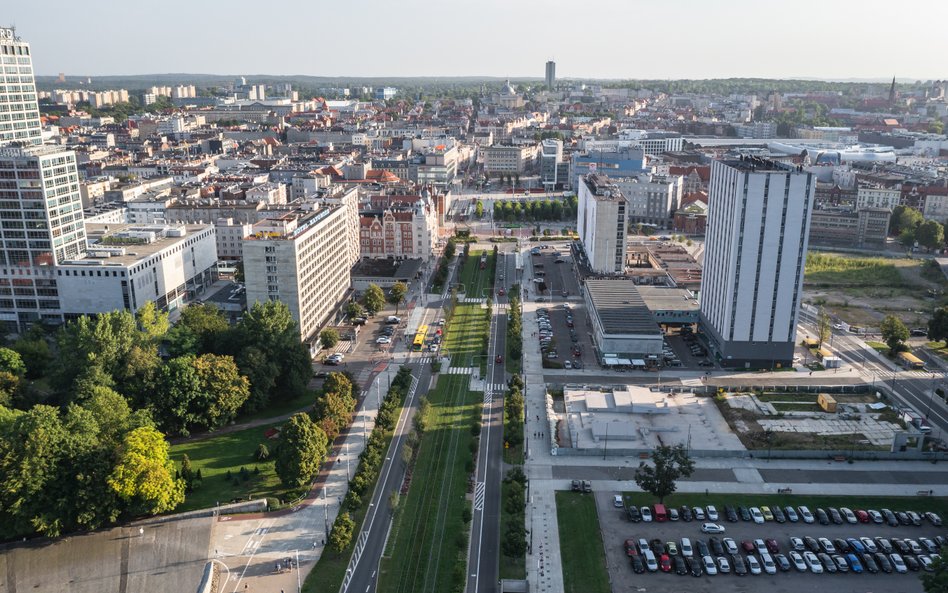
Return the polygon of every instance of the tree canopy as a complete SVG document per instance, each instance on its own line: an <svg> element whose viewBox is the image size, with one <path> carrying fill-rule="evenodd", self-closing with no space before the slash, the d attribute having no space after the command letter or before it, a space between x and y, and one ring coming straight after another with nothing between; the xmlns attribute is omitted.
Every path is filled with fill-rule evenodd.
<svg viewBox="0 0 948 593"><path fill-rule="evenodd" d="M317 473L327 451L328 441L326 435L320 427L313 423L307 414L300 413L294 415L283 425L276 453L275 470L282 483L288 487L300 487L310 482Z"/></svg>
<svg viewBox="0 0 948 593"><path fill-rule="evenodd" d="M651 457L652 465L641 462L635 472L635 482L643 490L655 496L663 503L664 498L674 493L677 488L676 481L682 477L688 477L694 472L694 462L688 455L684 446L680 444L675 446L661 445L654 450Z"/></svg>
<svg viewBox="0 0 948 593"><path fill-rule="evenodd" d="M369 284L363 296L363 303L365 308L371 315L375 315L385 307L385 295L381 288L375 284Z"/></svg>
<svg viewBox="0 0 948 593"><path fill-rule="evenodd" d="M901 351L905 348L904 343L909 338L910 334L909 330L901 320L893 315L887 315L883 320L880 326L880 332L885 343L889 346L891 353L896 353Z"/></svg>

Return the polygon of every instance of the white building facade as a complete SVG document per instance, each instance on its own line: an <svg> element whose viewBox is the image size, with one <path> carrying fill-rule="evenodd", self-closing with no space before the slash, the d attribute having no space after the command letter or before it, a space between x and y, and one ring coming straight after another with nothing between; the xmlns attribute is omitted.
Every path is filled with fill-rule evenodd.
<svg viewBox="0 0 948 593"><path fill-rule="evenodd" d="M661 228L666 228L670 225L672 212L677 209L681 199L683 184L683 178L679 176L670 176L643 174L644 175L612 179L628 202L627 217L630 223L643 223L657 226Z"/></svg>
<svg viewBox="0 0 948 593"><path fill-rule="evenodd" d="M752 156L739 159L713 162L710 183L706 249L700 296L701 320L715 353L724 365L733 367L768 366L792 361L816 181L812 174Z"/></svg>
<svg viewBox="0 0 948 593"><path fill-rule="evenodd" d="M579 180L577 226L579 234L590 268L597 273L610 274L619 274L624 273L627 247L626 234L626 214L627 202L618 187L608 178L590 173Z"/></svg>
<svg viewBox="0 0 948 593"><path fill-rule="evenodd" d="M887 208L891 211L900 204L901 188L870 187L864 186L857 189L857 194L855 208L857 210L868 208Z"/></svg>

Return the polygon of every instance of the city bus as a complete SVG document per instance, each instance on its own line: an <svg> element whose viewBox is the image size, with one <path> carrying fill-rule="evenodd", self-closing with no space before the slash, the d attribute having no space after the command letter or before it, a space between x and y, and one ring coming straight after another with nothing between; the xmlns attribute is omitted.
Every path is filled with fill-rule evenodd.
<svg viewBox="0 0 948 593"><path fill-rule="evenodd" d="M412 350L417 352L424 350L425 341L428 329L428 325L421 325L418 329L415 336L412 347Z"/></svg>

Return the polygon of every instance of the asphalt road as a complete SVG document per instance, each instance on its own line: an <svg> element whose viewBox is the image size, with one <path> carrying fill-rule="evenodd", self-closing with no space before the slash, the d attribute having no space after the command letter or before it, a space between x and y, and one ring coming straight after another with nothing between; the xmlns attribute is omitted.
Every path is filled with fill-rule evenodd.
<svg viewBox="0 0 948 593"><path fill-rule="evenodd" d="M484 495L479 507L476 495L471 530L468 563L469 571L468 590L480 593L495 592L499 577L499 554L501 487L503 467L502 453L503 441L503 391L494 391L491 386L506 384L508 379L504 364L497 364L493 361L498 354L505 355L505 343L507 320L506 309L500 312L498 305L507 303L509 299L497 295L495 290L493 315L488 352L487 386L482 417L482 427L476 474L477 489L483 488ZM514 265L515 259L513 254L499 251L496 268L495 289L506 288L516 282Z"/></svg>
<svg viewBox="0 0 948 593"><path fill-rule="evenodd" d="M605 466L575 466L553 465L552 470L552 478L557 479L600 480L625 480L634 481L635 467ZM681 479L685 481L698 481L737 482L736 477L731 469L696 468L691 477Z"/></svg>

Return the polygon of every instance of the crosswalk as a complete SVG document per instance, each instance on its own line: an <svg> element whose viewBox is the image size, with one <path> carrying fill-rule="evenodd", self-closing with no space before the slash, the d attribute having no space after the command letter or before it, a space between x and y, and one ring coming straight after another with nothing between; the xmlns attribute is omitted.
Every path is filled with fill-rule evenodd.
<svg viewBox="0 0 948 593"><path fill-rule="evenodd" d="M470 297L462 297L457 299L459 303L472 304L485 304L488 300L484 298Z"/></svg>
<svg viewBox="0 0 948 593"><path fill-rule="evenodd" d="M456 375L466 375L473 374L475 368L471 367L452 367L447 370L447 374Z"/></svg>
<svg viewBox="0 0 948 593"><path fill-rule="evenodd" d="M474 500L473 504L474 510L482 511L484 507L484 502L486 491L486 486L485 482L479 481L475 484Z"/></svg>

